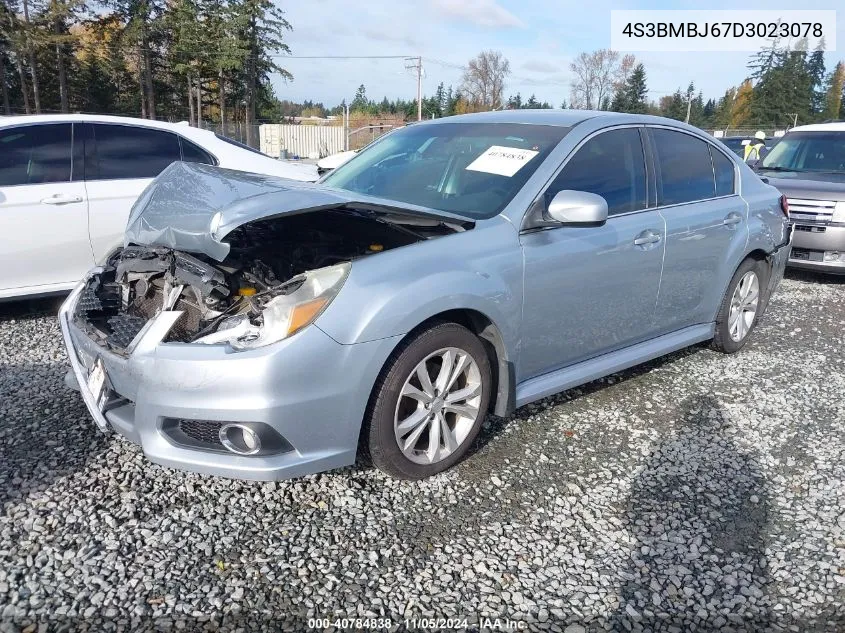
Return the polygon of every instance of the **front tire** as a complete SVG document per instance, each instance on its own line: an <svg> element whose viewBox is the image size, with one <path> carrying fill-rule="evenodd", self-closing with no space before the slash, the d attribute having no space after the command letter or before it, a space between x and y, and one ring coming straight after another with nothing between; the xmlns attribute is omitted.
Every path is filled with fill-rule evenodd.
<svg viewBox="0 0 845 633"><path fill-rule="evenodd" d="M461 459L477 435L488 408L492 381L490 361L482 342L466 328L455 323L435 323L402 344L391 356L375 385L364 421L364 441L374 465L387 473L400 479L422 479L446 470Z"/></svg>
<svg viewBox="0 0 845 633"><path fill-rule="evenodd" d="M739 267L731 280L717 316L713 348L724 353L735 353L744 346L757 323L765 303L763 295L766 285L767 273L765 262L747 258Z"/></svg>

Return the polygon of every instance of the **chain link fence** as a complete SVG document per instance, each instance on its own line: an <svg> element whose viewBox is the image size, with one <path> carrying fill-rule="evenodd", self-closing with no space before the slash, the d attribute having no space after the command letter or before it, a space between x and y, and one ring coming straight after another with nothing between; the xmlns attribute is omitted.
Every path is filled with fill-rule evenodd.
<svg viewBox="0 0 845 633"><path fill-rule="evenodd" d="M254 124L248 125L242 122L227 122L224 130L222 124L202 121L200 127L238 142L249 146L260 151L260 130L261 124ZM252 128L252 134L249 133L249 128Z"/></svg>

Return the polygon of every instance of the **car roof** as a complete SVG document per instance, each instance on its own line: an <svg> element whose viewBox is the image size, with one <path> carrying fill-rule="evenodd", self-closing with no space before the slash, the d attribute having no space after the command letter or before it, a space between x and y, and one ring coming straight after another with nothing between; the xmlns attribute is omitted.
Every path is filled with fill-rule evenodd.
<svg viewBox="0 0 845 633"><path fill-rule="evenodd" d="M790 129L789 132L802 131L800 132L809 131L845 131L845 122L832 122L828 123L813 124L798 126Z"/></svg>
<svg viewBox="0 0 845 633"><path fill-rule="evenodd" d="M167 130L180 133L188 136L199 133L208 134L214 134L210 131L191 127L187 122L173 123L165 121L110 115L86 114L44 114L40 115L24 115L8 117L4 117L0 126L65 122L93 122L143 126Z"/></svg>
<svg viewBox="0 0 845 633"><path fill-rule="evenodd" d="M620 113L609 111L542 109L520 109L516 110L502 110L467 114L422 121L412 126L454 123L508 123L546 125L566 127L572 127L589 120L598 121L607 126L622 124L652 124L669 126L702 134L701 130L679 121L663 117L650 115Z"/></svg>

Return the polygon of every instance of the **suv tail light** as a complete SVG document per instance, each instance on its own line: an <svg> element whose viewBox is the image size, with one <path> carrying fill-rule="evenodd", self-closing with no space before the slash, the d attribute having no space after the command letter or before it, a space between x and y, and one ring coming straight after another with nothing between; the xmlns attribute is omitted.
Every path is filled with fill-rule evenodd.
<svg viewBox="0 0 845 633"><path fill-rule="evenodd" d="M784 215L789 219L789 208L788 201L785 195L780 196L780 203L781 209Z"/></svg>

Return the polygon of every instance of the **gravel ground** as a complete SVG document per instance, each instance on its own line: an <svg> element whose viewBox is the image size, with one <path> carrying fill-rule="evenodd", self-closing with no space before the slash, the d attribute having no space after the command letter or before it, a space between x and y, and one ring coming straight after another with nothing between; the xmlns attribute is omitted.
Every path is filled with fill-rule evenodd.
<svg viewBox="0 0 845 633"><path fill-rule="evenodd" d="M845 282L791 273L783 283L751 343L739 355L723 356L700 346L518 410L509 420L489 419L471 457L449 473L418 483L392 481L373 469L358 467L281 483L247 483L183 473L147 463L139 449L116 436L97 433L78 396L61 385L66 366L56 320L21 303L0 308L0 630L307 630L312 617L390 617L394 629L438 628L413 618L453 617L477 630L503 626L558 631L845 631L845 358L842 354Z"/></svg>

